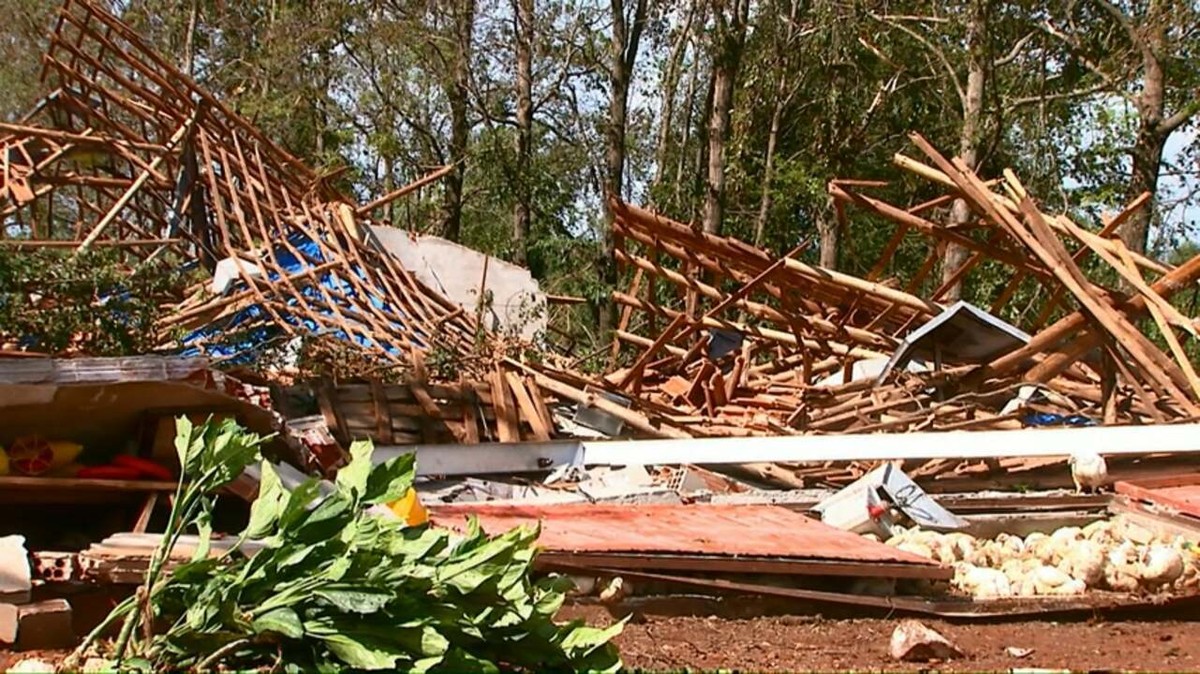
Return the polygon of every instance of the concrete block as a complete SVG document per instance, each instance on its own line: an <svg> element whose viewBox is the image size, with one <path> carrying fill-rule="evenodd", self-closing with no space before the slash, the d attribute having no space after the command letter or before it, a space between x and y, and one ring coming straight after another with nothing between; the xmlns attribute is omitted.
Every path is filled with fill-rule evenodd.
<svg viewBox="0 0 1200 674"><path fill-rule="evenodd" d="M11 603L21 603L29 601L29 594L32 588L32 572L28 553L24 545L25 541L24 536L13 535L0 538L0 601Z"/></svg>
<svg viewBox="0 0 1200 674"><path fill-rule="evenodd" d="M19 621L19 607L13 604L4 603L0 603L0 643L7 645L15 644L17 640Z"/></svg>
<svg viewBox="0 0 1200 674"><path fill-rule="evenodd" d="M72 647L76 640L73 627L71 605L64 599L53 599L18 607L19 620L16 645L16 650L33 650L60 649Z"/></svg>
<svg viewBox="0 0 1200 674"><path fill-rule="evenodd" d="M946 660L963 657L962 651L941 634L916 620L905 620L895 630L891 638L890 653L894 660L909 662L925 662L933 660Z"/></svg>

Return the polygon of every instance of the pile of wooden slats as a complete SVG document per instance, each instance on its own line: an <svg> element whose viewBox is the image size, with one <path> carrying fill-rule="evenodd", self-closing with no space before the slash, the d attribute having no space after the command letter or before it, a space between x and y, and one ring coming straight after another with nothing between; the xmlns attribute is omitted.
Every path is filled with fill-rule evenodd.
<svg viewBox="0 0 1200 674"><path fill-rule="evenodd" d="M515 372L498 369L483 381L472 381L464 378L455 383L431 383L419 367L399 384L384 383L379 380L335 382L323 379L316 388L318 403L329 427L339 430L339 441L346 443L356 439L369 438L382 445L441 444L473 444L484 442L546 441L553 437L555 430L552 414L540 390L529 377L523 377Z"/></svg>
<svg viewBox="0 0 1200 674"><path fill-rule="evenodd" d="M984 181L958 159L948 160L919 135L912 138L931 164L897 154L896 166L929 182L944 194L911 208L896 207L870 194L880 183L834 180L829 187L844 218L855 210L894 228L883 255L862 278L800 260L803 247L778 258L735 239L715 235L613 199L616 256L631 284L613 296L622 309L612 351L626 365L599 379L545 369L539 374L577 392L590 385L631 399L625 418L641 434L660 437L892 432L1023 427L1034 413L1043 413L1039 423L1080 417L1102 424L1175 422L1200 416L1200 382L1181 340L1198 335L1196 321L1168 301L1174 295L1194 288L1200 273L1200 256L1175 267L1127 249L1115 232L1148 199L1144 196L1093 230L1062 216L1043 213L1011 171L998 180ZM903 339L948 307L951 290L969 284L984 265L1008 271L987 309L1032 335L1027 344L988 363L945 362L926 372L895 371L882 381L852 376L856 362L889 358ZM928 249L926 261L911 278L885 278L896 250L915 241ZM967 248L970 258L930 292L923 293L950 242ZM962 198L975 217L967 228L950 229L938 213ZM952 462L910 467L922 475L963 468ZM847 468L810 467L823 479ZM1014 297L1033 296L1030 306L1010 307Z"/></svg>
<svg viewBox="0 0 1200 674"><path fill-rule="evenodd" d="M157 326L162 345L225 359L258 354L265 342L280 343L299 335L335 335L392 364L407 364L412 352L438 347L460 355L471 351L477 336L474 321L462 308L420 282L372 239L366 222L373 211L446 174L446 168L362 206L266 136L153 51L130 27L90 0L65 0L50 38L43 78L50 93L22 123L0 125L0 149L5 155L0 183L0 245L34 248L69 248L78 253L99 246L116 247L131 270L154 258L214 274L222 261L235 272L226 289L215 288L209 277L187 290L180 302L165 306Z"/></svg>
<svg viewBox="0 0 1200 674"><path fill-rule="evenodd" d="M25 120L0 126L5 161L0 179L0 245L71 248L117 247L131 268L162 257L215 274L220 263L236 272L224 291L207 278L164 307L158 326L163 347L230 358L304 335L339 338L404 374L400 385L371 380L322 384L319 396L326 419L347 440L365 435L385 444L546 440L557 434L549 407L555 400L594 408L621 420L627 435L671 438L1003 428L1025 426L1034 412L1049 420L1083 417L1099 423L1169 423L1200 416L1200 380L1183 340L1200 336L1195 320L1170 301L1200 279L1200 255L1175 267L1132 251L1115 235L1148 195L1092 228L1041 210L1011 171L986 182L958 159L947 159L918 135L912 139L928 163L897 154L895 164L941 194L913 207L895 206L876 196L880 182L835 179L829 186L839 218L862 217L892 230L880 258L860 276L808 263L803 244L782 257L612 199L615 256L630 284L612 295L621 309L612 344L613 369L604 376L513 361L464 309L423 284L376 244L367 225L372 212L446 174L445 168L362 206L277 145L153 51L126 25L90 0L65 0L45 60L49 94ZM887 360L908 335L942 313L959 287L998 270L1005 278L982 306L1033 336L1026 345L986 363L945 361L926 371L899 370L882 379L855 375L857 365ZM435 381L425 372L424 359L435 347L467 364L456 381ZM793 466L783 470L800 481L849 479L863 467ZM894 277L896 251L925 249L925 261L908 277ZM970 252L965 264L934 278L951 243ZM947 227L943 215L958 200L974 215L966 227ZM908 467L922 476L963 468L944 463ZM0 335L0 345L17 342L20 336Z"/></svg>

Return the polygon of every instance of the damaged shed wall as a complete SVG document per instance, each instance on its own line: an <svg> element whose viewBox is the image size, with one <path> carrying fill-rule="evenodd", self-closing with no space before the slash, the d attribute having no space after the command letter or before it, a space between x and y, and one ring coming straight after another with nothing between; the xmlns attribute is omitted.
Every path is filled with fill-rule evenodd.
<svg viewBox="0 0 1200 674"><path fill-rule="evenodd" d="M483 315L484 327L500 332L513 332L525 339L531 340L546 329L546 299L537 282L526 269L436 236L418 234L387 226L372 226L371 230L385 249L398 259L402 265L424 283L472 313L478 309L480 282L492 295L492 302Z"/></svg>

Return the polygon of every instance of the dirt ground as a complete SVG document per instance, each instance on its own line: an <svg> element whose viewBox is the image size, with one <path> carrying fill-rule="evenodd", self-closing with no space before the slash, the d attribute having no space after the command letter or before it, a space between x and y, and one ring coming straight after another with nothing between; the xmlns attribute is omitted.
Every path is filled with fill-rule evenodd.
<svg viewBox="0 0 1200 674"><path fill-rule="evenodd" d="M933 663L898 663L888 656L889 639L901 619L829 619L807 616L782 616L739 619L683 616L645 616L627 625L618 641L625 664L630 669L662 671L726 669L781 672L811 670L964 671L1030 669L1148 671L1200 671L1200 624L1180 621L1064 622L1022 622L979 624L952 624L935 620L921 620L953 641L966 655L965 659ZM563 614L588 619L593 624L610 624L613 618L598 606L580 606ZM1033 649L1031 654L1018 658L1006 652L1006 648Z"/></svg>
<svg viewBox="0 0 1200 674"><path fill-rule="evenodd" d="M617 641L627 669L647 671L709 671L717 669L766 672L823 671L871 671L948 672L1034 670L1113 671L1200 671L1200 623L1174 620L1153 621L1017 622L981 624L955 624L934 620L921 621L942 633L966 653L965 659L927 663L897 663L888 656L889 636L902 619L828 618L817 616L781 616L740 618L644 615L629 623ZM569 606L559 618L584 618L595 626L611 624L613 617L599 606ZM23 658L38 657L57 663L67 651L0 652L0 672ZM1010 647L1033 650L1026 657L1015 657L1005 651Z"/></svg>

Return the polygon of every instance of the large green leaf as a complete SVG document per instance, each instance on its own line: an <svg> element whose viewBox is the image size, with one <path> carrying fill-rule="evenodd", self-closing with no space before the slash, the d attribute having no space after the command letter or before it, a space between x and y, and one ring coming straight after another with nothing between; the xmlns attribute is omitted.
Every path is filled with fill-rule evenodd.
<svg viewBox="0 0 1200 674"><path fill-rule="evenodd" d="M621 634L628 619L628 617L606 628L596 628L585 625L577 625L570 627L568 633L562 642L562 647L570 656L580 658L588 656L609 643L612 639Z"/></svg>
<svg viewBox="0 0 1200 674"><path fill-rule="evenodd" d="M354 517L360 515L353 503L340 493L335 493L327 497L305 516L301 518L301 523L294 527L294 535L298 541L306 543L317 543L336 536Z"/></svg>
<svg viewBox="0 0 1200 674"><path fill-rule="evenodd" d="M369 504L389 503L403 496L411 487L415 478L415 454L405 454L389 460L373 468L370 472L367 482L363 501Z"/></svg>
<svg viewBox="0 0 1200 674"><path fill-rule="evenodd" d="M536 528L521 526L480 545L463 545L456 549L456 553L465 548L465 552L455 555L456 559L440 568L435 579L465 594L473 591L486 582L498 580L506 569L512 555L519 546L529 545L536 533Z"/></svg>
<svg viewBox="0 0 1200 674"><path fill-rule="evenodd" d="M380 611L391 601L395 598L395 593L386 590L345 585L322 588L314 593L316 597L329 603L340 611L358 614L371 614Z"/></svg>
<svg viewBox="0 0 1200 674"><path fill-rule="evenodd" d="M362 499L366 493L369 477L372 470L371 458L373 453L373 444L368 440L360 440L352 443L349 449L350 461L337 472L336 483L339 488L348 494L354 494L356 499Z"/></svg>
<svg viewBox="0 0 1200 674"><path fill-rule="evenodd" d="M398 659L405 653L395 647L376 644L367 644L347 634L341 633L331 633L321 637L328 648L348 667L367 670L394 669Z"/></svg>
<svg viewBox="0 0 1200 674"><path fill-rule="evenodd" d="M316 478L309 478L296 487L287 495L286 504L280 518L280 529L289 529L303 520L303 516L309 511L311 505L320 494L320 481Z"/></svg>
<svg viewBox="0 0 1200 674"><path fill-rule="evenodd" d="M200 499L199 513L193 518L192 524L196 527L198 534L198 542L190 561L197 561L208 557L211 549L211 540L213 531L212 518L212 499L203 495Z"/></svg>
<svg viewBox="0 0 1200 674"><path fill-rule="evenodd" d="M389 537L386 542L386 550L389 555L401 558L405 562L418 561L447 549L449 542L449 536L447 531L426 526L407 528Z"/></svg>
<svg viewBox="0 0 1200 674"><path fill-rule="evenodd" d="M178 416L176 420L176 433L174 444L182 471L186 474L194 473L197 453L204 448L203 442L197 442L194 426L188 416Z"/></svg>
<svg viewBox="0 0 1200 674"><path fill-rule="evenodd" d="M288 496L286 491L278 474L270 463L264 460L261 464L261 473L258 496L251 505L249 522L243 534L250 539L262 539L274 532L284 512L284 505Z"/></svg>
<svg viewBox="0 0 1200 674"><path fill-rule="evenodd" d="M298 614L290 608L280 607L254 619L252 626L256 633L273 632L292 639L298 639L304 637L304 629Z"/></svg>

